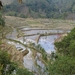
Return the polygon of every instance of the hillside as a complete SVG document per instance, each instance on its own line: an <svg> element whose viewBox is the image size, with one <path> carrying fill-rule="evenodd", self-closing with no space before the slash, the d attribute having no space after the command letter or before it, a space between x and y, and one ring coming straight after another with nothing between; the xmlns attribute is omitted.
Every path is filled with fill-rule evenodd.
<svg viewBox="0 0 75 75"><path fill-rule="evenodd" d="M9 4L13 2L13 0L0 0L1 1L3 2L3 5L5 5Z"/></svg>
<svg viewBox="0 0 75 75"><path fill-rule="evenodd" d="M30 17L39 18L37 17L46 18L64 18L62 19L69 18L67 19L71 18L69 19L74 19L75 14L74 16L75 10L75 0L37 0L39 1L35 0L23 0L23 3L21 4L18 3L17 0L12 0L13 2L12 3L5 6L4 12L6 13L7 11L7 15L15 16L26 17ZM8 1L6 2L10 2L12 1L4 0L5 2Z"/></svg>
<svg viewBox="0 0 75 75"><path fill-rule="evenodd" d="M33 44L28 45L27 47L29 47L31 51L31 53L27 53L29 54L25 55L25 59L23 60L23 54L21 53L24 53L20 51L24 49L20 46L22 45L26 47L26 45L25 45L21 42L20 41L23 32L27 32L22 29L23 28L29 28L27 27L34 28L41 28L45 29L46 27L52 29L50 28L55 29L71 29L75 27L75 20L66 20L50 19L37 19L27 18L25 19L16 17L6 16L5 17L5 24L6 24L4 28L2 30L2 26L0 29L1 29L0 32L2 34L2 31L4 36L5 36L7 33L7 39L4 39L5 38L3 37L3 41L2 38L1 38L2 42L0 41L1 42L0 45L0 49L6 51L10 54L11 54L11 60L17 62L21 68L23 66L23 61L25 61L24 63L26 64L25 67L26 68L28 67L26 67L27 65L32 66L30 65L34 66L34 65L37 67L34 68L38 67L37 72L40 73L35 75L41 75L42 73L41 70L41 65L39 68L38 65L40 65L41 64L36 64L36 60L35 59L37 55L38 52L42 53L43 50L43 52L42 56L38 56L38 60L41 60L43 65L43 63L44 63L46 67L47 68L49 69L44 70L44 73L43 74L48 75L55 75L53 74L60 75L66 75L70 74L71 75L75 74L75 65L74 67L75 63L75 56L74 58L75 54L74 55L75 51L75 29L74 29L60 42L55 42L55 45L58 51L57 52L55 55L55 57L52 55L50 55L48 61L46 58L47 56L42 48L39 47L41 46L37 46ZM24 74L27 72L24 69L23 72L19 72L21 74L14 74L16 75L34 75L32 74ZM30 64L32 63L28 61L32 61L31 60L35 63L34 64ZM17 37L18 33L20 36L21 37ZM34 72L32 67L32 72L36 73L35 72L37 71ZM47 72L50 72L50 74L47 74ZM0 56L0 59L4 59L5 58L1 58ZM14 30L15 28L17 31L17 32ZM2 36L1 34L0 37L2 37ZM5 62L3 63L6 63L6 59ZM15 46L18 45L17 47ZM0 67L2 66L1 64ZM60 51L61 49L61 53ZM66 65L66 69L65 67ZM30 69L29 67L28 69ZM9 70L8 72L10 72ZM23 74L21 73L25 73ZM6 75L8 75L7 73ZM10 73L9 75L11 75ZM15 37L17 38L14 38ZM26 62L27 61L29 62ZM3 69L4 71L4 68Z"/></svg>
<svg viewBox="0 0 75 75"><path fill-rule="evenodd" d="M23 2L22 4L17 1L19 0L2 0L4 8L3 7L2 15L0 12L0 75L75 75L75 27L74 29L75 25L75 0L36 0L23 0ZM51 53L51 55L48 51L47 53L48 49ZM65 20L67 19L72 19L70 20ZM52 48L54 48L54 52L53 50ZM46 50L45 48L46 46Z"/></svg>

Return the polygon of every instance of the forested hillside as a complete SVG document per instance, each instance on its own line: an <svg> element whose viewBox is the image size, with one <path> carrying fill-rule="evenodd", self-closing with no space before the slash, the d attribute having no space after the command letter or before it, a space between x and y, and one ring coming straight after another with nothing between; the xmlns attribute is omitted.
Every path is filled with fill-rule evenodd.
<svg viewBox="0 0 75 75"><path fill-rule="evenodd" d="M12 0L14 1L10 4L5 6L5 7L4 11L9 12L6 14L11 15L23 17L32 17L36 18L38 17L45 18L43 17L48 18L64 18L68 16L70 16L67 18L72 18L74 17L75 9L75 0L23 0L23 3L21 4L18 3L17 0ZM73 14L73 17L72 16Z"/></svg>

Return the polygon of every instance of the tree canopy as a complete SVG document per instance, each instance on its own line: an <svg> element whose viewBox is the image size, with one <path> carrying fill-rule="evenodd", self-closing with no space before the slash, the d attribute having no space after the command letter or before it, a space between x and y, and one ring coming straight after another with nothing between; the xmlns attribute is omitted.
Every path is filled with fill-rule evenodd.
<svg viewBox="0 0 75 75"><path fill-rule="evenodd" d="M44 18L42 17L49 18L64 18L62 19L66 18L69 14L75 13L75 0L22 0L24 1L20 0L16 1L17 0L12 0L14 1L10 4L5 6L5 11L9 12L9 11L13 10L11 11L17 12L17 14L21 14L21 13L25 15L25 16L32 17L39 17ZM19 6L18 1L21 3L23 4Z"/></svg>
<svg viewBox="0 0 75 75"><path fill-rule="evenodd" d="M70 33L69 32L68 36L65 36L63 40L59 42L55 42L55 46L56 46L58 52L64 55L71 56L71 57L75 57L75 28L73 29L72 29Z"/></svg>
<svg viewBox="0 0 75 75"><path fill-rule="evenodd" d="M49 63L48 67L49 65L49 69L50 75L74 75L75 73L74 69L75 71L75 28L71 30L71 31L68 35L64 37L62 41L58 42L55 42L55 47L57 48L57 52L58 58L54 61L51 63Z"/></svg>

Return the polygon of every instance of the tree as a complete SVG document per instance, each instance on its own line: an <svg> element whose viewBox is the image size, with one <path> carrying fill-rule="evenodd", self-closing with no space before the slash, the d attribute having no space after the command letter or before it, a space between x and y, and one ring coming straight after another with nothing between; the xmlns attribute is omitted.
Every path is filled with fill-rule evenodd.
<svg viewBox="0 0 75 75"><path fill-rule="evenodd" d="M73 58L65 56L59 56L59 58L55 60L51 65L49 62L49 70L50 74L48 75L74 75L75 73L74 69L75 71L75 57Z"/></svg>
<svg viewBox="0 0 75 75"><path fill-rule="evenodd" d="M62 41L58 42L55 42L55 45L57 49L57 52L61 53L61 54L73 57L75 57L75 53L74 55L75 51L75 28L73 29L72 29L70 33L66 36L64 37Z"/></svg>
<svg viewBox="0 0 75 75"><path fill-rule="evenodd" d="M72 29L70 33L62 39L63 40L59 42L55 42L55 45L57 49L57 53L59 53L58 58L51 64L49 64L49 69L50 75L74 75L75 73L74 68L75 70L75 28L73 29Z"/></svg>

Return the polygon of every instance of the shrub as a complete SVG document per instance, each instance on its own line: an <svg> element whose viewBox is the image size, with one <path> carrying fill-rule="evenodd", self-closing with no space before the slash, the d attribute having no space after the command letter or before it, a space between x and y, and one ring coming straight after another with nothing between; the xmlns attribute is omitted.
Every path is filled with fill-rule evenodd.
<svg viewBox="0 0 75 75"><path fill-rule="evenodd" d="M19 17L23 18L27 18L28 17L23 14L20 14Z"/></svg>
<svg viewBox="0 0 75 75"><path fill-rule="evenodd" d="M75 68L75 58L73 58L66 56L61 56L51 64L49 64L48 68L49 66L49 70L50 74L48 75L75 75L75 70L74 72Z"/></svg>
<svg viewBox="0 0 75 75"><path fill-rule="evenodd" d="M0 25L5 26L5 22L3 18L1 12L0 14Z"/></svg>
<svg viewBox="0 0 75 75"><path fill-rule="evenodd" d="M29 70L25 69L19 68L16 73L18 75L33 75L33 73L28 71Z"/></svg>

